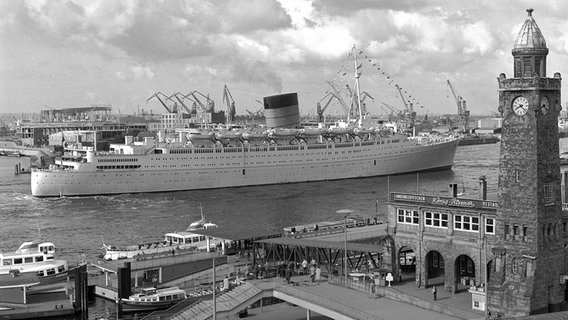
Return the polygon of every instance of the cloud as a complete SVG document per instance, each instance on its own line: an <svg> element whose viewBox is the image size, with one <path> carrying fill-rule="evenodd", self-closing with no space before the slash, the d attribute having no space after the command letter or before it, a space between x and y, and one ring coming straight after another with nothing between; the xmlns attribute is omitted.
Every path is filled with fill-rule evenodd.
<svg viewBox="0 0 568 320"><path fill-rule="evenodd" d="M489 28L486 23L482 22L476 22L478 23L466 25L462 28L461 32L463 36L461 39L465 40L465 45L463 51L466 54L485 55L495 48L495 40Z"/></svg>
<svg viewBox="0 0 568 320"><path fill-rule="evenodd" d="M236 54L231 55L226 55L220 59L225 67L223 75L228 79L235 81L249 83L247 84L267 86L277 93L281 93L283 89L282 78L271 66L267 61L252 59Z"/></svg>

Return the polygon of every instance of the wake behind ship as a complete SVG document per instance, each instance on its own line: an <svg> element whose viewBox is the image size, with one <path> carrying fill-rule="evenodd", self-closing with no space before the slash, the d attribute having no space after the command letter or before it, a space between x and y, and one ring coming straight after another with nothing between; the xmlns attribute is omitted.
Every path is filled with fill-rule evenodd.
<svg viewBox="0 0 568 320"><path fill-rule="evenodd" d="M264 98L267 127L276 128L284 126L289 128L268 130L263 132L233 131L200 132L194 129L176 129L176 141L160 142L148 137L143 141L136 141L131 137L125 137L125 144L113 144L106 153L75 145L67 145L65 155L48 169L35 169L31 175L31 192L36 197L102 195L128 193L161 192L317 181L367 177L452 168L459 139L450 138L409 137L379 128L366 128L343 125L328 128L294 129L299 123L297 95L293 93Z"/></svg>

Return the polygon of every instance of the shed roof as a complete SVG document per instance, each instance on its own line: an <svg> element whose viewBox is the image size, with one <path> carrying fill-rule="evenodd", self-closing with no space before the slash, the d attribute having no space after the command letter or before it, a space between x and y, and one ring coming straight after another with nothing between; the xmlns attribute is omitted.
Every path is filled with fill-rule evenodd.
<svg viewBox="0 0 568 320"><path fill-rule="evenodd" d="M347 245L347 250L363 252L376 252L383 251L384 246L380 245L348 242L347 243L343 242L316 240L309 238L297 238L279 237L281 238L276 238L257 240L256 242L271 244L276 244L289 245L329 249L344 250Z"/></svg>
<svg viewBox="0 0 568 320"><path fill-rule="evenodd" d="M226 227L212 228L201 230L192 230L191 232L196 234L214 237L217 238L236 241L241 240L255 240L273 237L282 235L282 230L266 227L255 226L255 227L247 229Z"/></svg>

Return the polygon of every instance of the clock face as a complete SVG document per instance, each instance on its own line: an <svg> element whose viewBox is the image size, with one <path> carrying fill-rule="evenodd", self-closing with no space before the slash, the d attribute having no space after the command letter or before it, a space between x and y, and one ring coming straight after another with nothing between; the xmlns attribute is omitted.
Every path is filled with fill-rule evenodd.
<svg viewBox="0 0 568 320"><path fill-rule="evenodd" d="M547 98L548 97L542 97L541 102L541 109L540 109L542 114L545 115L548 113L550 107L549 102Z"/></svg>
<svg viewBox="0 0 568 320"><path fill-rule="evenodd" d="M521 96L516 98L513 101L512 108L515 113L519 115L524 115L528 112L529 104L528 100L524 97Z"/></svg>

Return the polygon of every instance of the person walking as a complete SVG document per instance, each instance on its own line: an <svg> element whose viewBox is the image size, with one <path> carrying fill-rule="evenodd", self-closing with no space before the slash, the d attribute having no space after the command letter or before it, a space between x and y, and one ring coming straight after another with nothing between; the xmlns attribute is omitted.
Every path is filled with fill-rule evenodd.
<svg viewBox="0 0 568 320"><path fill-rule="evenodd" d="M287 284L290 284L291 274L291 270L289 266L287 266L285 270L285 278L287 282Z"/></svg>
<svg viewBox="0 0 568 320"><path fill-rule="evenodd" d="M321 277L321 270L319 266L320 265L316 266L315 273L315 280L317 284L318 282L318 285Z"/></svg>
<svg viewBox="0 0 568 320"><path fill-rule="evenodd" d="M437 300L437 291L436 286L433 286L432 290L433 296L433 300Z"/></svg>
<svg viewBox="0 0 568 320"><path fill-rule="evenodd" d="M315 280L315 266L313 265L311 265L309 269L310 270L310 274L311 282L314 282Z"/></svg>
<svg viewBox="0 0 568 320"><path fill-rule="evenodd" d="M226 275L223 281L223 291L227 291L231 288L228 287L230 286L228 276Z"/></svg>
<svg viewBox="0 0 568 320"><path fill-rule="evenodd" d="M376 298L376 291L375 282L373 281L370 285L370 291L369 298L377 299Z"/></svg>
<svg viewBox="0 0 568 320"><path fill-rule="evenodd" d="M306 259L305 258L302 262L301 267L302 265L302 270L304 275L308 273L307 272L308 263Z"/></svg>

